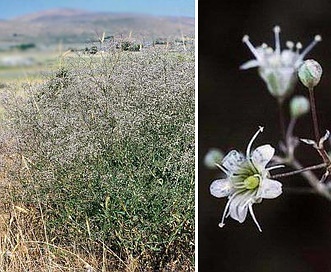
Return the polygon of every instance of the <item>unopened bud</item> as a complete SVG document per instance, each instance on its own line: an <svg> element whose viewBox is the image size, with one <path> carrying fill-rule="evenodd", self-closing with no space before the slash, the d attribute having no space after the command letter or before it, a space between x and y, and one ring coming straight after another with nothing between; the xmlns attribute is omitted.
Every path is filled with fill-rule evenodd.
<svg viewBox="0 0 331 272"><path fill-rule="evenodd" d="M217 168L216 164L220 164L224 156L223 152L220 150L216 148L211 148L206 154L204 158L204 163L207 168L211 169L215 169Z"/></svg>
<svg viewBox="0 0 331 272"><path fill-rule="evenodd" d="M310 106L309 102L307 98L303 96L295 96L291 99L290 104L290 111L292 118L296 118L301 116L305 114L310 111Z"/></svg>
<svg viewBox="0 0 331 272"><path fill-rule="evenodd" d="M316 61L311 59L304 61L302 65L299 67L298 74L299 78L303 85L310 89L314 88L319 82L322 74L322 68L320 64Z"/></svg>

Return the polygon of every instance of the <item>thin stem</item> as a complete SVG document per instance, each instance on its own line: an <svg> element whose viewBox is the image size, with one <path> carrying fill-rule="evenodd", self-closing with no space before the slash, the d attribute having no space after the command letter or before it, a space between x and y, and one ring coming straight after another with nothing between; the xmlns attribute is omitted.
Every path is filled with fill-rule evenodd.
<svg viewBox="0 0 331 272"><path fill-rule="evenodd" d="M299 174L306 171L316 170L317 169L324 168L328 165L326 163L322 163L320 164L311 166L303 168L293 171L290 172L277 174L270 177L272 179L285 177L290 176L297 174Z"/></svg>
<svg viewBox="0 0 331 272"><path fill-rule="evenodd" d="M288 142L290 138L291 139L293 135L293 132L297 119L298 118L295 117L291 118L291 119L286 132L286 139Z"/></svg>
<svg viewBox="0 0 331 272"><path fill-rule="evenodd" d="M330 160L328 154L324 148L323 146L317 149L317 150L320 155L325 163L329 166L330 166Z"/></svg>
<svg viewBox="0 0 331 272"><path fill-rule="evenodd" d="M311 170L310 170L305 171L300 173L319 194L323 196L327 199L331 201L331 195L327 189L326 190L326 185L320 182L319 180ZM283 164L286 164L298 170L303 168L303 167L297 160L293 158L290 162L288 162L282 158L277 156L274 156L273 158L275 162Z"/></svg>
<svg viewBox="0 0 331 272"><path fill-rule="evenodd" d="M307 172L302 172L301 175L306 178L306 179L309 183L319 194L323 196L327 199L331 201L331 195L328 190L326 190L325 184L319 182L319 180L314 174L312 171L305 171ZM302 167L302 165L296 160L294 160L291 162L291 166L297 169L301 169Z"/></svg>
<svg viewBox="0 0 331 272"><path fill-rule="evenodd" d="M320 183L319 182L319 180L313 172L309 170L309 171L302 172L301 175L305 178L306 178L309 183L312 187L316 188L316 184ZM294 159L290 164L293 168L298 170L303 168L303 167L298 161Z"/></svg>
<svg viewBox="0 0 331 272"><path fill-rule="evenodd" d="M286 140L285 125L285 121L283 109L283 103L284 99L279 99L277 100L278 104L279 118L279 122L280 126L281 134L283 140Z"/></svg>
<svg viewBox="0 0 331 272"><path fill-rule="evenodd" d="M323 145L321 147L319 143L320 140L319 127L317 115L316 106L314 95L314 91L313 88L309 88L309 93L311 109L315 135L316 143L318 146L317 150L320 155L323 159L324 162L330 164L330 160L327 153L324 148Z"/></svg>
<svg viewBox="0 0 331 272"><path fill-rule="evenodd" d="M312 117L313 121L314 131L315 135L316 143L318 143L320 139L319 129L318 120L317 116L316 105L315 101L313 88L309 88L309 93L311 109Z"/></svg>
<svg viewBox="0 0 331 272"><path fill-rule="evenodd" d="M292 160L294 156L294 151L297 145L297 141L295 137L293 137L293 134L294 128L296 124L297 119L296 117L292 117L290 120L286 133L286 137L285 141L286 145L286 153L285 153L288 157L289 160Z"/></svg>

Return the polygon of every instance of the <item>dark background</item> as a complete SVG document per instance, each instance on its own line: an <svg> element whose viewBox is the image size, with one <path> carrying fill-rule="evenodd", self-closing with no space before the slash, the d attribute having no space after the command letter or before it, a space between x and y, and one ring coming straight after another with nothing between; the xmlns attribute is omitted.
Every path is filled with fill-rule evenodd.
<svg viewBox="0 0 331 272"><path fill-rule="evenodd" d="M246 61L253 58L252 54L242 42L243 35L248 34L253 44L257 45L265 42L274 48L274 35L272 30L275 25L281 26L281 43L283 49L287 40L300 41L305 49L317 33L324 39L309 54L306 58L313 58L321 64L324 70L322 79L316 90L318 113L322 134L327 129L331 130L331 1L322 0L300 1L271 0L249 1L226 1L198 1L198 119L199 170L198 193L199 200L198 233L198 271L244 272L277 271L305 272L310 271L331 271L331 202L317 195L305 193L293 193L289 188L308 188L307 182L299 177L282 179L284 192L280 197L254 205L254 212L264 232L259 233L249 214L243 225L228 217L224 228L220 229L218 225L227 199L218 199L210 195L209 188L212 181L220 176L220 171L206 169L202 160L209 148L214 147L222 149L225 153L234 148L244 151L250 139L260 125L265 127L264 133L260 134L254 146L269 143L276 147L280 136L279 131L277 103L267 90L264 82L259 78L256 68L240 71L239 66ZM301 144L296 155L306 166L321 162L315 151ZM313 138L311 116L308 114L298 121L295 134L303 138ZM294 94L309 95L302 84L298 83Z"/></svg>

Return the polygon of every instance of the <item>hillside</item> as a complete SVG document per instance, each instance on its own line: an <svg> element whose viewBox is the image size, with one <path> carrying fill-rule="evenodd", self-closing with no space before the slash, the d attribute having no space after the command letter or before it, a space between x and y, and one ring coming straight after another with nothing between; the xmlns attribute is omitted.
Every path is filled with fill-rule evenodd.
<svg viewBox="0 0 331 272"><path fill-rule="evenodd" d="M1 47L7 46L15 44L32 42L37 43L42 43L47 45L60 42L67 43L81 43L96 39L99 34L106 31L106 35L125 37L131 34L134 38L149 40L154 39L159 37L174 38L184 35L194 37L194 18L184 17L164 17L139 14L98 12L91 12L82 10L66 9L53 9L22 16L8 20L0 20L0 43Z"/></svg>

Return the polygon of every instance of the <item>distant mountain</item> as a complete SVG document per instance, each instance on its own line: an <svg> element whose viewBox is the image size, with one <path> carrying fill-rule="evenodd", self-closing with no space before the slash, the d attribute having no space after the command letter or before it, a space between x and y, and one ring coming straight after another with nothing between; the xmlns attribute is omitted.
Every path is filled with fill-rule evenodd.
<svg viewBox="0 0 331 272"><path fill-rule="evenodd" d="M46 10L38 12L32 13L31 13L11 19L13 21L35 22L42 21L48 21L56 19L65 19L63 18L82 16L89 14L90 12L83 10L74 9L62 8L58 8L56 9Z"/></svg>
<svg viewBox="0 0 331 272"><path fill-rule="evenodd" d="M109 36L119 36L123 37L130 36L137 39L151 39L160 37L171 38L175 38L184 35L194 37L194 18L186 17L151 16L152 15L125 13L94 12L72 9L52 9L29 14L0 22L0 45L7 43L18 43L29 42L49 44L61 42L65 43L86 42L90 40L94 40L104 32Z"/></svg>

